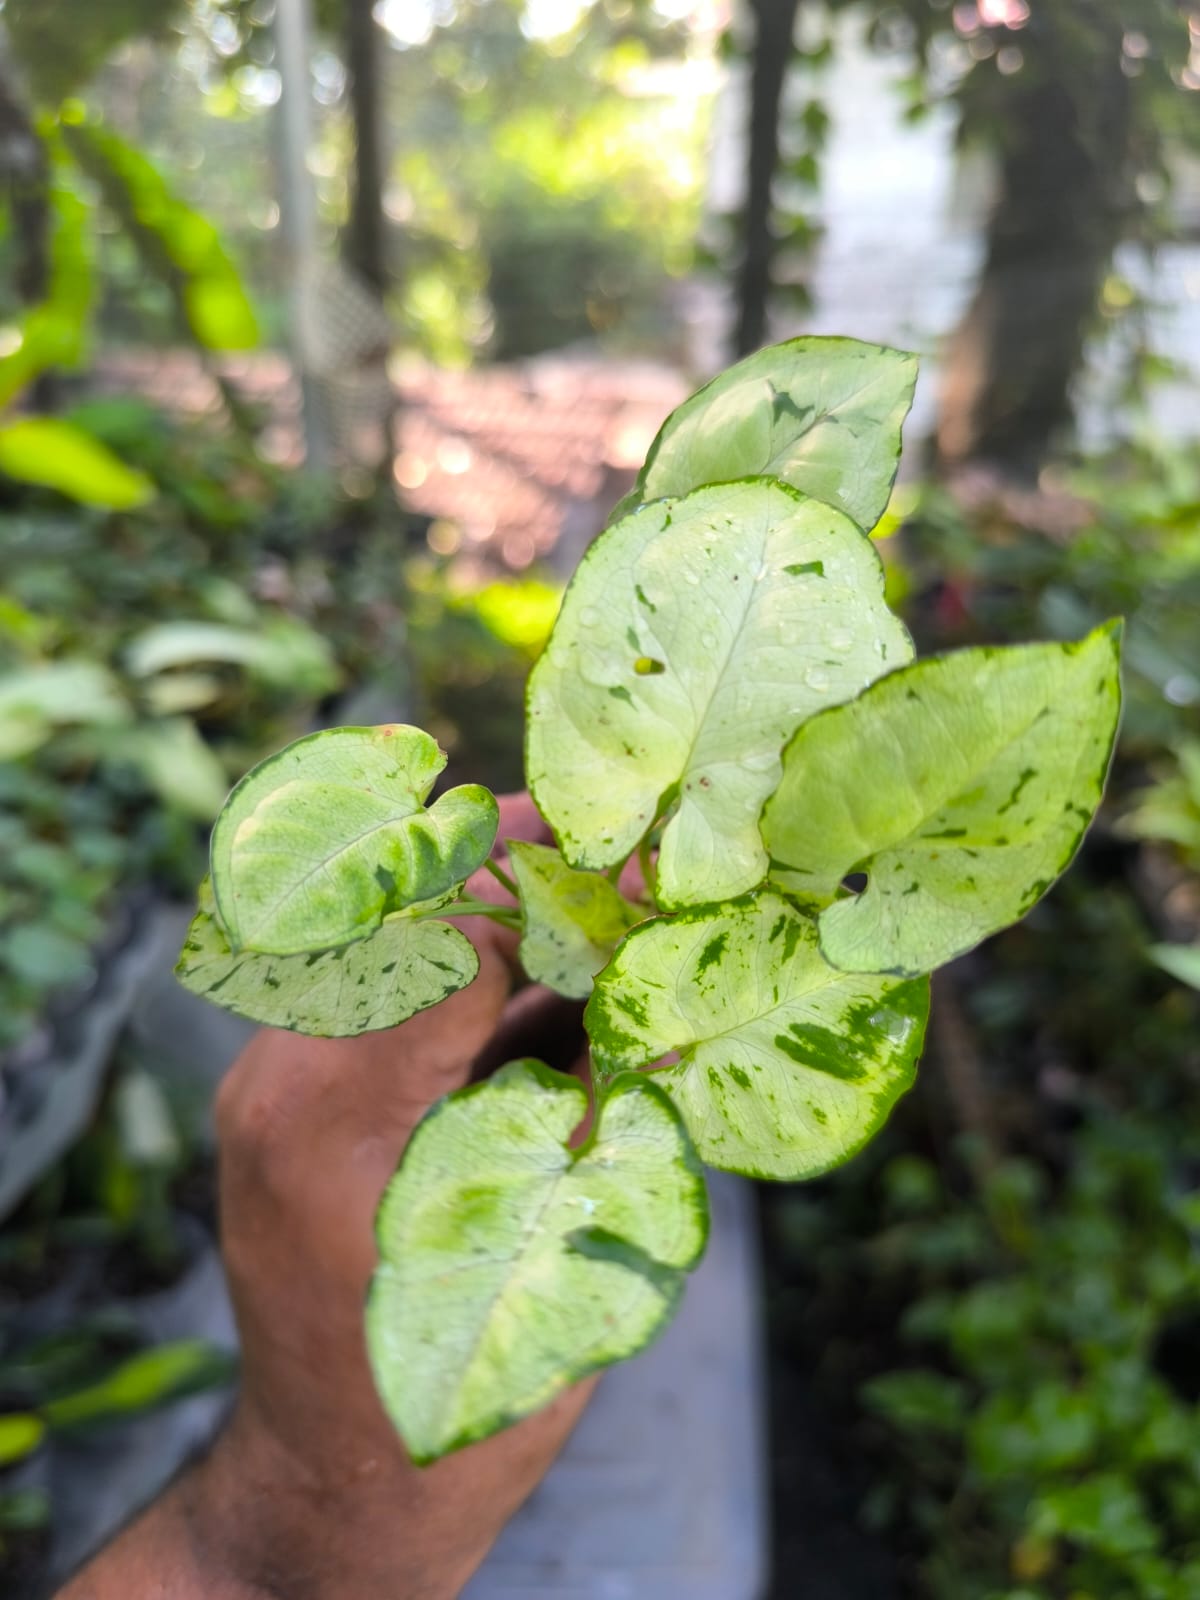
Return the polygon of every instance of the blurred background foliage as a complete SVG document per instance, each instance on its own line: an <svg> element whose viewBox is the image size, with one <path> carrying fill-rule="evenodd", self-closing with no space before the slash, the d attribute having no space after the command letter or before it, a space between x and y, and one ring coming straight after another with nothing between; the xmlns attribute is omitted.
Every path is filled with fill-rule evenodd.
<svg viewBox="0 0 1200 1600"><path fill-rule="evenodd" d="M62 1047L153 897L186 899L203 869L205 832L228 785L264 753L319 722L405 717L431 728L450 752L452 778L519 784L523 679L553 620L580 502L622 485L569 491L547 566L455 526L453 510L411 508L429 470L492 493L482 459L562 484L560 423L601 368L630 397L653 361L700 379L733 353L809 328L910 342L928 356L900 485L878 534L892 596L923 648L1078 634L1113 613L1127 617L1126 715L1106 807L1070 877L1024 922L944 973L921 1082L873 1148L828 1181L765 1193L778 1594L940 1600L1195 1600L1200 1594L1200 1149L1200 405L1200 13L1186 0L654 0L318 0L307 82L284 84L276 0L5 0L0 7L0 1155L46 1116ZM229 1379L229 1360L203 1340L150 1333L137 1308L183 1281L213 1239L213 1187L206 1098L127 1032L113 1049L87 1133L49 1165L0 1230L0 1590L40 1595L63 1514L49 1488L61 1444ZM398 459L303 458L292 233L279 143L288 87L313 108L311 171L318 247L386 317L376 351L409 396L436 366L509 383L510 405L461 389L459 434L421 443L431 409L398 415ZM529 437L503 432L551 353L572 366ZM344 338L332 290L320 303L334 345ZM604 462L627 469L632 446L618 438Z"/></svg>

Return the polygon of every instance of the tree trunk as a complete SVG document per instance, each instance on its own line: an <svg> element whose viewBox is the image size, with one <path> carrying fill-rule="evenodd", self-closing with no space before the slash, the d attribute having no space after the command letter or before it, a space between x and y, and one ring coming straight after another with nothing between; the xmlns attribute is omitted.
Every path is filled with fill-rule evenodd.
<svg viewBox="0 0 1200 1600"><path fill-rule="evenodd" d="M1046 7L1039 38L1033 26L1019 37L1027 59L1005 112L999 191L989 225L985 260L973 300L949 345L937 435L937 457L941 466L981 459L1017 476L1032 476L1072 417L1071 386L1079 370L1103 282L1129 210L1125 175L1131 126L1130 84L1121 70L1121 35L1096 34L1091 52L1081 56L1079 42L1058 36L1055 7Z"/></svg>
<svg viewBox="0 0 1200 1600"><path fill-rule="evenodd" d="M350 218L344 241L345 259L364 281L382 295L388 284L387 231L382 199L384 182L380 114L380 83L379 56L384 44L373 16L372 0L345 0L344 46L349 78L349 94L355 137L355 151Z"/></svg>
<svg viewBox="0 0 1200 1600"><path fill-rule="evenodd" d="M780 130L783 94L800 0L752 0L754 27L751 76L747 184L743 237L744 251L737 281L737 320L733 351L740 357L761 346L765 335L772 265L777 243L772 224L773 187L780 160Z"/></svg>

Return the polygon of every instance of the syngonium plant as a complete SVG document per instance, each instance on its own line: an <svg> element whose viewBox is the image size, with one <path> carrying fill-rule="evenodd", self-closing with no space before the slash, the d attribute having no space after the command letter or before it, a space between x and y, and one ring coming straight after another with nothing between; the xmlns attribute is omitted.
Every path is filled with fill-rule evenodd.
<svg viewBox="0 0 1200 1600"><path fill-rule="evenodd" d="M378 1392L414 1459L427 1463L538 1408L573 1379L636 1353L666 1325L706 1245L705 1165L778 1181L808 1178L843 1163L875 1134L913 1079L929 1008L929 973L1027 912L1070 862L1102 796L1119 714L1119 623L1074 642L969 649L916 662L910 635L885 604L883 566L868 535L888 501L917 369L913 356L848 340L801 338L758 353L715 379L665 421L632 493L582 561L528 688L527 784L558 845L508 844L517 911L462 898L467 878L491 857L499 819L494 796L471 785L426 803L446 759L432 738L414 727L339 728L306 737L258 766L234 789L213 832L210 875L178 969L189 988L259 1022L327 1036L391 1027L471 983L478 959L453 919L478 912L518 921L527 977L586 1003L596 1117L584 1144L569 1143L589 1107L584 1085L535 1061L519 1061L437 1103L417 1129L378 1212L379 1263L365 1315ZM644 887L631 899L621 869L637 857Z"/></svg>

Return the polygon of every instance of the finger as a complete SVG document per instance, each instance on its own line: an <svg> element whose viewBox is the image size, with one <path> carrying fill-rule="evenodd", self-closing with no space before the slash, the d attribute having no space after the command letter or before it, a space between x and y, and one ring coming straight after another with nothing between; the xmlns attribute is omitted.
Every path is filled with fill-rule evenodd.
<svg viewBox="0 0 1200 1600"><path fill-rule="evenodd" d="M472 1063L498 1026L512 989L512 970L492 939L492 925L485 923L475 931L481 967L474 983L398 1027L351 1038L321 1039L265 1028L254 1037L220 1088L217 1123L228 1143L247 1139L305 1151L311 1139L326 1148L335 1143L352 1143L367 1134L399 1149L411 1128L432 1102L468 1081Z"/></svg>

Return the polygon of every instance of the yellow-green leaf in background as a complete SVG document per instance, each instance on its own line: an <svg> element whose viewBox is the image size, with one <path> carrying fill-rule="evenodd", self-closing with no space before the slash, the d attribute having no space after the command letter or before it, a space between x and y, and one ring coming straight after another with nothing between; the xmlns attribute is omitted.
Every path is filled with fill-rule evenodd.
<svg viewBox="0 0 1200 1600"><path fill-rule="evenodd" d="M17 481L55 490L78 503L111 510L131 510L148 502L156 492L150 478L120 461L111 451L76 426L56 418L23 418L0 425L0 473Z"/></svg>
<svg viewBox="0 0 1200 1600"><path fill-rule="evenodd" d="M19 1413L0 1417L0 1469L13 1465L29 1456L37 1449L46 1433L46 1423L39 1417L31 1413Z"/></svg>

